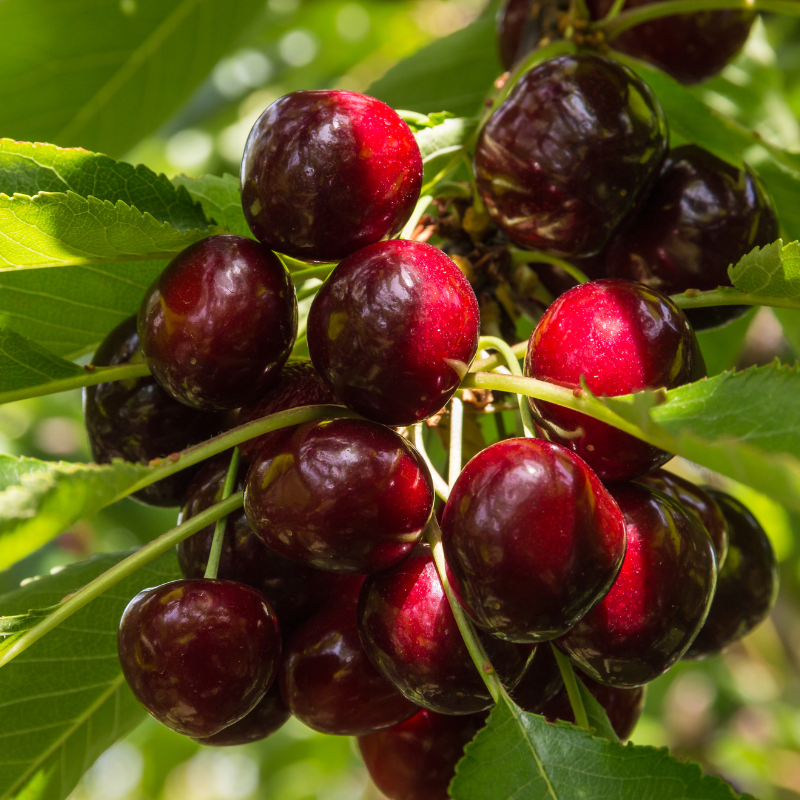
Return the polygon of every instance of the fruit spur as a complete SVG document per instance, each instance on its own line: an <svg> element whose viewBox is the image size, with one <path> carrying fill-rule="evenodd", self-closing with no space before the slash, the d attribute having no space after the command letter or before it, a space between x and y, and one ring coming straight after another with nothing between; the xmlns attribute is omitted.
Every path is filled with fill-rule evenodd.
<svg viewBox="0 0 800 800"><path fill-rule="evenodd" d="M180 252L145 293L138 316L112 332L96 353L97 364L146 363L153 374L128 385L102 384L85 391L86 429L96 460L163 458L224 431L238 444L138 495L140 501L180 507L180 525L236 497L240 507L182 540L177 551L183 579L145 590L131 601L119 624L119 654L125 676L140 703L161 723L210 747L243 744L272 735L292 716L320 733L355 736L369 773L389 800L444 799L465 746L483 726L498 696L548 720L585 723L586 713L574 690L580 680L623 740L631 734L643 709L646 686L683 658L707 658L732 645L769 615L777 593L776 557L759 522L738 500L716 489L702 488L669 471L672 452L594 415L579 399L666 391L705 378L705 364L692 323L720 325L733 315L689 318L668 295L725 282L719 268L778 235L772 202L750 168L736 169L694 145L670 149L664 113L647 85L622 63L596 52L579 52L542 61L523 74L475 133L470 179L455 195L423 195L423 160L413 131L401 115L375 98L346 91L298 91L277 100L256 120L240 168L242 205L253 236L213 235ZM515 436L501 422L510 404L507 383L481 390L475 370L488 381L509 373L529 394L521 395ZM434 467L425 444L438 433L447 444L447 478ZM482 416L478 442L461 437L464 415ZM298 319L298 295L314 296L306 317ZM527 348L515 331L520 318L529 323ZM700 185L704 208L683 202ZM488 446L482 435L490 427L498 433Z"/></svg>

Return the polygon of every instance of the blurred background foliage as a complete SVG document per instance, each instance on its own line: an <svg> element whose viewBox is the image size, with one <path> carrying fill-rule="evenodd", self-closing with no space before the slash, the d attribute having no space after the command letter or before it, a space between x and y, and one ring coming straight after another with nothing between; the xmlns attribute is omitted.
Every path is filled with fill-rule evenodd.
<svg viewBox="0 0 800 800"><path fill-rule="evenodd" d="M267 0L266 4L217 1L217 14L249 14L245 34L222 31L216 39L208 23L176 28L189 54L209 41L205 57L217 60L175 113L132 142L137 130L95 129L110 154L172 174L237 173L245 138L257 116L276 98L291 90L333 87L364 91L395 62L432 40L463 28L482 13L483 0ZM800 518L747 488L694 472L691 465L675 464L676 469L704 482L713 482L741 497L761 520L773 541L781 566L781 593L773 618L725 655L701 664L681 664L650 686L645 714L632 741L671 748L677 756L693 759L764 800L800 797ZM382 796L371 786L350 739L317 735L293 720L265 743L218 750L203 748L149 720L98 760L72 795L77 800L377 800ZM800 21L782 18L759 22L742 55L715 79L693 90L705 101L784 147L800 151ZM0 577L0 592L97 552L125 550L153 538L174 525L176 512L151 509L127 500L78 525ZM49 459L88 460L78 392L0 406L0 451ZM800 314L760 309L723 329L701 335L710 373L779 359L793 364L800 350ZM74 125L9 111L8 88L19 63L33 73L30 53L44 46L31 29L30 41L15 38L0 65L0 135L91 147ZM45 7L57 8L59 0L29 4L0 2L0 23L36 26ZM136 15L138 0L97 1L84 4L84 13ZM468 428L472 439L497 436L494 420L484 419ZM445 458L434 432L428 431L433 456ZM511 433L519 421L505 411L505 428ZM78 81L95 79L75 66ZM81 109L85 119L97 110L89 103ZM59 70L57 59L48 65L54 75ZM227 41L228 51L214 55Z"/></svg>

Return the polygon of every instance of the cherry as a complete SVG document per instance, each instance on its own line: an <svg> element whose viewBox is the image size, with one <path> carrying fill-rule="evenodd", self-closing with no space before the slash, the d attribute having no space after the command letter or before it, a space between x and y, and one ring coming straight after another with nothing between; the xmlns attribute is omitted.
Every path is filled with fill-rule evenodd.
<svg viewBox="0 0 800 800"><path fill-rule="evenodd" d="M438 412L453 395L477 352L480 322L478 304L468 280L451 259L436 247L418 242L395 240L368 246L338 264L313 301L308 318L308 345L313 364L341 402L369 419L389 425L402 426L414 424Z"/></svg>
<svg viewBox="0 0 800 800"><path fill-rule="evenodd" d="M179 254L148 289L139 312L138 329L142 349L155 378L174 398L192 407L204 409L234 409L276 382L280 369L289 357L297 328L297 303L293 285L284 267L275 254L253 240L233 235L219 235L207 238L188 247Z"/></svg>
<svg viewBox="0 0 800 800"><path fill-rule="evenodd" d="M430 550L421 548L400 564L367 577L359 597L358 620L362 644L373 663L406 698L423 707L445 714L468 714L489 708L493 701L467 650L441 585ZM517 645L483 634L481 638L490 660L505 684L510 687L518 682L527 665L527 657Z"/></svg>
<svg viewBox="0 0 800 800"><path fill-rule="evenodd" d="M307 405L328 404L340 405L338 401L308 360L289 362L282 370L277 384L257 398L244 405L240 411L237 422L243 424L272 414ZM251 462L255 459L259 450L266 446L275 446L294 428L283 428L243 442L239 447L244 459Z"/></svg>
<svg viewBox="0 0 800 800"><path fill-rule="evenodd" d="M290 717L291 713L282 698L278 681L273 681L272 685L262 700L242 719L209 737L197 739L199 743L208 746L234 746L263 740L281 728Z"/></svg>
<svg viewBox="0 0 800 800"><path fill-rule="evenodd" d="M448 787L455 774L455 767L464 754L464 748L484 725L486 718L485 713L454 717L423 709L407 720L390 728L358 737L358 746L371 778L382 794L390 800L449 800Z"/></svg>
<svg viewBox="0 0 800 800"><path fill-rule="evenodd" d="M672 150L650 195L633 223L614 239L606 258L608 275L644 283L666 294L681 293L688 289L708 290L730 284L727 269L755 247L767 245L777 239L779 233L776 212L762 184L749 169L740 170L694 144ZM686 313L695 328L708 328L729 321L747 310L748 306L727 306L715 308L691 309Z"/></svg>
<svg viewBox="0 0 800 800"><path fill-rule="evenodd" d="M498 52L504 70L511 70L527 55L540 46L556 38L560 38L559 23L563 13L569 10L569 0L549 0L535 3L531 0L506 0L497 16L496 25Z"/></svg>
<svg viewBox="0 0 800 800"><path fill-rule="evenodd" d="M727 555L729 538L728 525L720 508L708 492L687 480L662 469L659 469L647 475L637 478L637 482L664 493L680 503L684 508L693 512L699 517L712 541L714 548L718 573L724 564Z"/></svg>
<svg viewBox="0 0 800 800"><path fill-rule="evenodd" d="M736 55L747 39L755 14L749 11L731 10L706 11L668 16L637 25L612 39L609 44L613 48L653 64L685 84L698 83L718 73ZM602 19L612 7L614 0L586 0L592 19ZM623 11L650 4L669 0L626 0Z"/></svg>
<svg viewBox="0 0 800 800"><path fill-rule="evenodd" d="M83 388L83 412L89 446L95 463L108 463L114 458L146 464L157 458L162 458L205 440L221 432L223 425L221 415L190 409L172 399L151 376L113 382ZM141 360L135 317L131 317L118 325L99 346L92 360L94 366L117 366ZM179 505L183 494L197 469L187 468L135 493L132 497L147 504L167 507Z"/></svg>
<svg viewBox="0 0 800 800"><path fill-rule="evenodd" d="M707 492L718 504L729 526L730 540L728 556L718 576L716 591L707 619L686 653L687 658L697 659L716 654L745 635L763 621L769 614L776 601L779 583L775 555L766 533L750 511L738 500L720 491L706 488Z"/></svg>
<svg viewBox="0 0 800 800"><path fill-rule="evenodd" d="M542 713L542 709L563 689L564 685L560 670L549 643L537 645L526 671L520 681L510 694L515 703L526 711L534 713Z"/></svg>
<svg viewBox="0 0 800 800"><path fill-rule="evenodd" d="M284 638L296 627L320 608L340 591L345 577L334 573L320 571L287 559L267 547L261 538L252 530L243 510L238 509L227 516L218 574L218 578L239 581L260 590L270 602L279 620ZM181 524L222 499L222 491L229 464L227 456L208 461L189 487L177 522ZM215 525L212 524L181 542L177 548L179 567L186 578L200 578L204 576L212 543Z"/></svg>
<svg viewBox="0 0 800 800"><path fill-rule="evenodd" d="M254 236L273 250L301 259L315 261L338 261L361 248L399 233L415 207L422 183L422 161L420 151L408 126L393 109L376 99L350 91L298 91L282 97L267 108L254 125L246 142L241 169L242 207Z"/></svg>
<svg viewBox="0 0 800 800"><path fill-rule="evenodd" d="M151 715L171 729L191 737L209 737L244 717L261 701L276 675L281 655L281 640L277 620L268 602L258 591L230 580L177 580L142 592L132 599L123 613L118 634L118 650L123 673L134 694Z"/></svg>
<svg viewBox="0 0 800 800"><path fill-rule="evenodd" d="M650 89L632 72L618 62L600 56L583 54L556 58L538 64L519 81L482 129L475 151L475 167L479 191L491 219L520 247L571 257L590 256L600 251L615 229L629 213L660 166L666 151L666 121Z"/></svg>
<svg viewBox="0 0 800 800"><path fill-rule="evenodd" d="M560 636L579 621L608 591L619 571L625 551L625 523L611 495L582 460L560 445L533 439L508 439L487 447L467 464L452 489L442 519L443 544L453 589L472 619L498 637L520 642L535 642Z"/></svg>
<svg viewBox="0 0 800 800"><path fill-rule="evenodd" d="M695 336L683 313L667 298L649 287L623 280L599 280L580 285L562 295L550 305L531 336L525 360L525 375L572 389L580 389L580 377L584 376L589 389L597 395L616 396L647 389L672 388L705 376L705 365ZM541 433L549 439L571 449L587 462L605 482L631 479L657 468L671 458L670 454L581 413L532 398L530 403Z"/></svg>
<svg viewBox="0 0 800 800"><path fill-rule="evenodd" d="M608 686L599 683L584 675L579 678L605 711L613 729L621 741L625 741L632 734L643 711L646 697L646 687L625 688ZM574 724L575 718L566 689L563 685L561 689L539 712L550 722L561 720Z"/></svg>
<svg viewBox="0 0 800 800"><path fill-rule="evenodd" d="M401 723L418 711L418 707L401 695L389 681L377 671L361 645L358 632L355 597L346 597L320 611L303 624L288 641L279 676L282 696L295 717L318 732L345 735L360 735Z"/></svg>
<svg viewBox="0 0 800 800"><path fill-rule="evenodd" d="M627 549L622 569L613 586L604 599L554 644L592 678L604 684L631 688L647 683L667 671L686 651L705 620L714 593L716 568L712 543L698 517L685 510L674 500L641 484L632 483L615 485L609 489L624 515L627 532Z"/></svg>

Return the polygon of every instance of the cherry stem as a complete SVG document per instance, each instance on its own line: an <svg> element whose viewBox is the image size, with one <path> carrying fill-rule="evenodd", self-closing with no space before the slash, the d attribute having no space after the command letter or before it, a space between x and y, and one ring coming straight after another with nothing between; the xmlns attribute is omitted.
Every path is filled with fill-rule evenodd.
<svg viewBox="0 0 800 800"><path fill-rule="evenodd" d="M495 703L499 702L506 694L497 674L488 657L476 633L474 627L461 606L452 589L447 576L441 534L435 514L432 514L426 530L426 537L431 549L434 561L440 581L462 637L472 660L479 672L487 688Z"/></svg>
<svg viewBox="0 0 800 800"><path fill-rule="evenodd" d="M501 354L495 354L482 359L478 359L473 362L470 368L470 372L490 371L507 363L506 357ZM527 351L528 341L524 341L508 346L511 352L517 360L524 357Z"/></svg>
<svg viewBox="0 0 800 800"><path fill-rule="evenodd" d="M767 297L743 292L733 287L720 287L716 289L707 291L689 290L681 294L672 295L670 299L679 307L684 309L734 305L756 305L800 310L800 299L784 297Z"/></svg>
<svg viewBox="0 0 800 800"><path fill-rule="evenodd" d="M214 532L207 565L204 576L207 579L216 579L223 546L224 536L227 520L227 515L217 520ZM227 499L233 492L238 475L240 460L240 451L238 446L233 448L230 462L223 488L221 500Z"/></svg>
<svg viewBox="0 0 800 800"><path fill-rule="evenodd" d="M586 712L571 662L555 646L551 644L551 648L556 660L564 682L575 719L576 724L580 727L588 730L590 726Z"/></svg>
<svg viewBox="0 0 800 800"><path fill-rule="evenodd" d="M615 0L609 11L603 19L604 22L609 21L619 15L626 1L627 0Z"/></svg>
<svg viewBox="0 0 800 800"><path fill-rule="evenodd" d="M514 248L509 248L513 264L524 263L533 263L540 262L550 264L559 267L581 284L586 283L590 280L585 273L568 261L559 257L536 251L519 250Z"/></svg>
<svg viewBox="0 0 800 800"><path fill-rule="evenodd" d="M420 423L414 426L414 444L428 468L431 474L435 492L442 500L446 502L449 496L449 486L435 468L427 452L424 439L423 427L424 423Z"/></svg>
<svg viewBox="0 0 800 800"><path fill-rule="evenodd" d="M433 194L425 194L420 197L411 216L402 230L399 236L400 239L410 239L419 221L427 209L434 199Z"/></svg>
<svg viewBox="0 0 800 800"><path fill-rule="evenodd" d="M225 516L243 505L243 493L239 492L204 510L186 522L172 529L141 548L63 600L52 613L26 631L8 647L0 652L0 667L4 666L41 638L90 602L149 562L166 552L182 541L218 519Z"/></svg>
<svg viewBox="0 0 800 800"><path fill-rule="evenodd" d="M301 283L309 279L316 278L324 279L329 275L338 264L333 263L328 263L295 271L289 273L292 280L295 284Z"/></svg>
<svg viewBox="0 0 800 800"><path fill-rule="evenodd" d="M303 300L314 295L318 292L322 285L323 284L317 284L316 286L310 287L305 288L297 292L296 296L298 302Z"/></svg>
<svg viewBox="0 0 800 800"><path fill-rule="evenodd" d="M479 348L484 349L491 347L498 350L504 358L507 365L512 374L519 377L523 376L517 357L511 347L503 340L497 337L489 336L484 336L479 338ZM517 393L519 407L526 438L536 438L535 429L530 406L526 396Z"/></svg>
<svg viewBox="0 0 800 800"><path fill-rule="evenodd" d="M463 401L455 396L451 399L450 420L450 434L448 468L448 481L449 487L451 490L461 472L462 462L463 436Z"/></svg>

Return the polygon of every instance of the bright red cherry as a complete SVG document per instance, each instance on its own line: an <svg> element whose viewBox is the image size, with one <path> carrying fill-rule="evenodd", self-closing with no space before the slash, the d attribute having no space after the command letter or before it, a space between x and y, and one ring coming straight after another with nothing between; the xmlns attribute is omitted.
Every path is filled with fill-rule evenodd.
<svg viewBox="0 0 800 800"><path fill-rule="evenodd" d="M307 405L330 404L341 405L308 360L290 362L282 369L276 385L254 400L244 405L240 411L237 422L243 424L276 413ZM251 463L264 446L276 444L294 428L284 428L246 441L239 445L242 457Z"/></svg>
<svg viewBox="0 0 800 800"><path fill-rule="evenodd" d="M715 654L741 638L767 618L776 601L779 583L775 555L766 533L750 511L738 500L720 491L706 488L707 492L718 504L729 526L730 540L728 556L719 574L714 598L706 621L687 651L686 658L700 659Z"/></svg>
<svg viewBox="0 0 800 800"><path fill-rule="evenodd" d="M431 554L427 548L421 548L397 566L368 576L361 591L358 610L359 630L363 646L373 662L401 693L416 704L444 714L468 714L489 708L493 701L466 648L443 590ZM528 655L517 645L483 634L481 638L490 660L505 684L510 687L518 682L526 667Z"/></svg>
<svg viewBox="0 0 800 800"><path fill-rule="evenodd" d="M490 217L518 246L569 257L591 256L599 251L632 208L660 166L666 151L666 124L661 109L648 87L632 72L618 62L596 55L583 54L556 58L538 64L519 81L482 129L475 151L475 167L479 191Z"/></svg>
<svg viewBox="0 0 800 800"><path fill-rule="evenodd" d="M242 207L250 228L258 239L273 250L310 261L338 261L361 248L399 233L415 207L422 183L422 161L420 151L408 126L393 109L376 99L351 91L296 91L272 103L257 120L246 143L241 168Z"/></svg>
<svg viewBox="0 0 800 800"><path fill-rule="evenodd" d="M367 247L340 262L320 289L311 306L308 319L308 345L313 364L341 402L369 419L388 425L403 426L416 423L438 412L450 400L477 352L480 323L478 303L467 278L447 255L429 244L394 239Z"/></svg>
<svg viewBox="0 0 800 800"><path fill-rule="evenodd" d="M591 469L571 452L558 445L535 439L507 439L484 449L467 464L452 489L442 520L443 545L453 588L472 619L496 636L518 642L534 642L555 638L571 628L607 593L618 573L625 553L625 524L617 505Z"/></svg>
<svg viewBox="0 0 800 800"><path fill-rule="evenodd" d="M598 280L578 286L558 298L547 310L531 336L525 360L525 375L572 389L578 389L583 375L590 390L599 396L618 396L647 389L672 388L705 376L705 365L695 336L683 313L667 298L649 287L622 280ZM549 439L571 449L587 462L605 482L631 479L657 468L671 458L670 454L581 413L531 398L530 404L542 433Z"/></svg>
<svg viewBox="0 0 800 800"><path fill-rule="evenodd" d="M515 703L524 710L533 713L542 713L542 709L563 689L564 685L561 673L549 642L537 646L530 660L529 665L520 681L510 694Z"/></svg>
<svg viewBox="0 0 800 800"><path fill-rule="evenodd" d="M388 568L405 558L418 542L432 510L434 496L430 474L421 456L406 439L388 428L365 420L335 419L308 423L297 427L290 437L283 440L278 448L262 451L248 473L245 491L245 510L251 526L270 548L290 559L324 570L357 573L367 573Z"/></svg>
<svg viewBox="0 0 800 800"><path fill-rule="evenodd" d="M108 463L114 458L146 464L157 458L162 458L212 437L222 431L223 421L219 414L190 409L175 400L150 376L121 381L116 381L83 388L83 412L89 446L95 463ZM99 346L92 360L94 366L117 366L142 360L134 316L119 324ZM198 469L188 468L143 489L131 496L143 503L167 507L180 505L183 493Z"/></svg>
<svg viewBox="0 0 800 800"><path fill-rule="evenodd" d="M449 800L448 787L455 774L455 766L462 758L466 744L471 741L485 723L486 713L464 716L450 716L423 709L408 720L390 728L358 737L358 746L371 778L382 794L391 800Z"/></svg>
<svg viewBox="0 0 800 800"><path fill-rule="evenodd" d="M604 684L629 688L645 684L667 671L686 651L704 622L713 597L716 579L716 567L712 543L698 517L685 510L674 500L641 484L631 483L611 487L610 491L625 517L628 543L622 570L604 599L554 644L591 677Z"/></svg>
<svg viewBox="0 0 800 800"><path fill-rule="evenodd" d="M309 727L322 733L346 735L360 735L401 723L418 711L418 707L401 695L389 681L377 671L361 645L357 623L355 598L345 597L341 601L318 612L295 632L287 643L279 677L282 695L293 715Z"/></svg>
<svg viewBox="0 0 800 800"><path fill-rule="evenodd" d="M636 479L636 483L641 483L651 488L662 492L680 503L684 508L694 512L700 519L711 539L715 551L718 574L724 564L727 555L729 536L729 526L719 506L705 490L685 479L659 468L658 470Z"/></svg>
<svg viewBox="0 0 800 800"><path fill-rule="evenodd" d="M753 12L737 9L728 9L667 16L637 25L612 39L609 44L613 48L653 64L685 84L698 83L720 72L727 63L734 58L747 39L755 16ZM614 0L586 0L592 19L602 19L612 7ZM627 0L622 7L623 11L657 2L669 2L669 0Z"/></svg>
<svg viewBox="0 0 800 800"><path fill-rule="evenodd" d="M193 244L180 253L148 289L139 312L138 329L142 349L155 378L176 399L192 407L204 409L231 409L262 393L277 380L281 368L289 357L297 329L297 302L294 288L287 272L275 254L254 240L232 235L217 235Z"/></svg>
<svg viewBox="0 0 800 800"><path fill-rule="evenodd" d="M249 586L231 581L198 579L175 581L141 592L132 599L123 613L118 634L118 650L123 673L133 693L152 716L174 731L193 737L209 737L244 717L262 700L276 675L281 655L281 639L276 617L264 596Z"/></svg>
<svg viewBox="0 0 800 800"><path fill-rule="evenodd" d="M688 289L708 290L731 285L727 270L755 247L769 244L778 238L779 230L776 212L762 184L749 169L740 170L694 144L672 150L648 198L633 222L613 240L606 257L606 267L610 276L642 282L668 295L684 292ZM689 309L686 314L695 329L713 327L744 313L748 306L726 306L717 308Z"/></svg>

